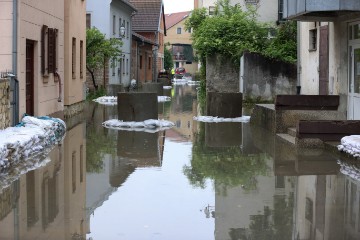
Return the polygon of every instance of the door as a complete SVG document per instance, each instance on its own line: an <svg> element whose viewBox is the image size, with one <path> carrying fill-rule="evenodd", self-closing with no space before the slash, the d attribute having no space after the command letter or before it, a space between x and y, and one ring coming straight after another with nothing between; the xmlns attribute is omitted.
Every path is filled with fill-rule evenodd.
<svg viewBox="0 0 360 240"><path fill-rule="evenodd" d="M352 61L352 66L353 72L352 70L351 77L349 91L349 119L354 120L360 120L360 44L356 44L358 45L353 45L351 56Z"/></svg>
<svg viewBox="0 0 360 240"><path fill-rule="evenodd" d="M34 42L27 39L26 44L26 85L25 89L26 93L26 113L30 115L34 115Z"/></svg>
<svg viewBox="0 0 360 240"><path fill-rule="evenodd" d="M328 27L327 25L325 26L321 26L320 28L320 32L319 53L319 94L322 95L328 95L329 89L329 53L328 32Z"/></svg>

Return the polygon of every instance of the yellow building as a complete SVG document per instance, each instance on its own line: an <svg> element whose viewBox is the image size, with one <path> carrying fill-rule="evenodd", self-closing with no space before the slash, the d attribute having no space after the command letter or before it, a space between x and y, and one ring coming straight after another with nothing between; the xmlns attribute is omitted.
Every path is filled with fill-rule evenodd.
<svg viewBox="0 0 360 240"><path fill-rule="evenodd" d="M168 49L172 52L174 64L174 68L181 67L185 68L187 72L193 74L198 71L198 63L193 59L194 55L192 45L191 35L191 31L185 31L185 21L191 13L191 10L186 12L182 12L166 14L165 17L167 35L165 37L165 43L170 43Z"/></svg>

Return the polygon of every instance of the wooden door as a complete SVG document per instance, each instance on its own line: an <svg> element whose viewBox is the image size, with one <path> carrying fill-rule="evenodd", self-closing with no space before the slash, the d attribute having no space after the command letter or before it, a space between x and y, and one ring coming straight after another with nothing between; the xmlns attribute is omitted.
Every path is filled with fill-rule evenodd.
<svg viewBox="0 0 360 240"><path fill-rule="evenodd" d="M26 113L30 115L34 115L34 42L27 39L26 44L26 90L25 88L26 94Z"/></svg>
<svg viewBox="0 0 360 240"><path fill-rule="evenodd" d="M319 53L319 94L322 95L328 95L329 89L329 50L328 31L328 27L327 25L325 26L321 26L320 29Z"/></svg>

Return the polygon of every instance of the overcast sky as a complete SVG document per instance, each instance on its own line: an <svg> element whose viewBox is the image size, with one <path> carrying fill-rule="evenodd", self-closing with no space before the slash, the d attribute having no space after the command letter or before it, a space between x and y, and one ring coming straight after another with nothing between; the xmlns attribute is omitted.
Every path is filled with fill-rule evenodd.
<svg viewBox="0 0 360 240"><path fill-rule="evenodd" d="M193 10L194 4L194 0L163 0L164 4L165 12L166 14L171 13L173 13L187 11Z"/></svg>

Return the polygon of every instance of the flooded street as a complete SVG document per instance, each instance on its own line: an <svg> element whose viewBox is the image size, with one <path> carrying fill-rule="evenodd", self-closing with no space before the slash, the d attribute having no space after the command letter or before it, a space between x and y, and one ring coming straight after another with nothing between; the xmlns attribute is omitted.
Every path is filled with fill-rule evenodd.
<svg viewBox="0 0 360 240"><path fill-rule="evenodd" d="M38 168L24 167L24 173L17 180L16 173L1 175L0 206L0 239L47 239L140 240L146 239L177 240L205 240L272 239L276 240L299 239L360 239L360 183L340 172L339 158L325 150L297 150L290 145L279 140L273 135L248 123L206 123L194 121L192 117L200 115L200 108L197 99L195 86L177 85L172 90L164 90L167 95L173 97L171 102L159 103L159 119L165 119L176 123L172 129L153 133L107 129L101 125L105 120L117 118L117 107L90 103L84 116L67 120L68 129L63 143L53 149ZM244 110L244 115L250 115Z"/></svg>

